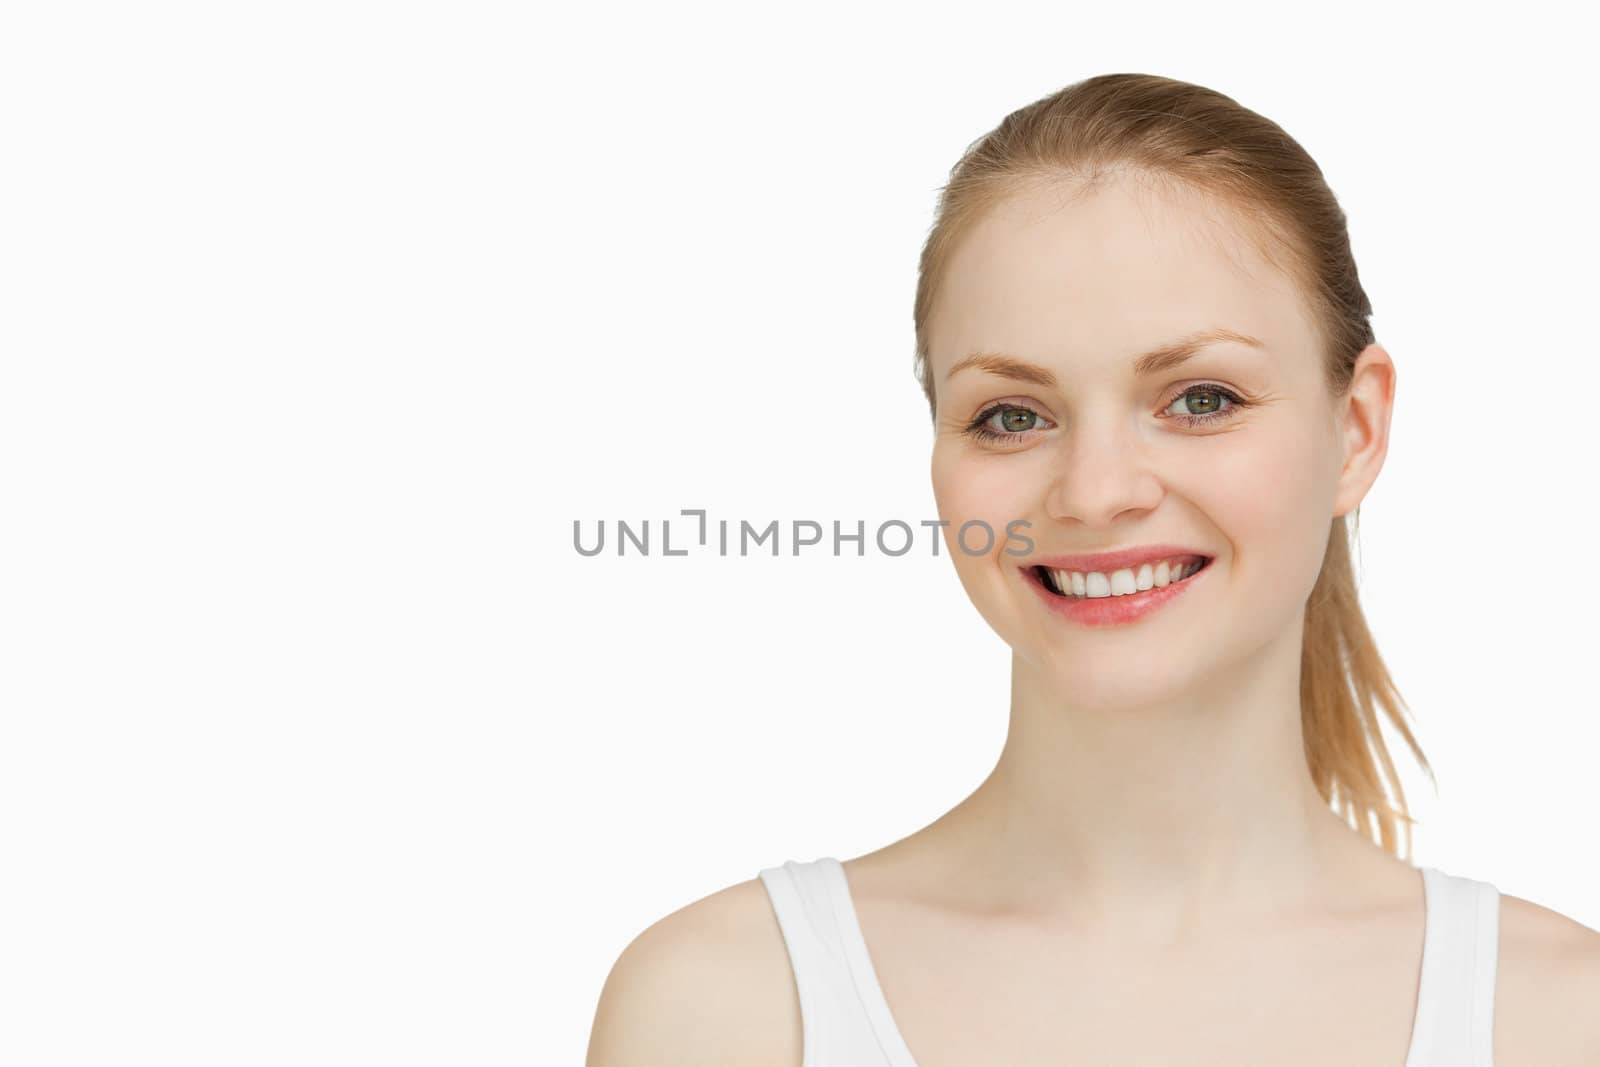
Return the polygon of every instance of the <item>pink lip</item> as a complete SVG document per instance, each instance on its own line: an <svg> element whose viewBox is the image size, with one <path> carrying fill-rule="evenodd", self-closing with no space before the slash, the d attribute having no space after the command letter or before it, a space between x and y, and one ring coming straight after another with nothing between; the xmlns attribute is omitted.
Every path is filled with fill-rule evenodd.
<svg viewBox="0 0 1600 1067"><path fill-rule="evenodd" d="M1062 618L1082 625L1104 627L1124 625L1139 621L1174 600L1209 573L1212 568L1208 565L1180 582L1125 595L1101 597L1072 598L1055 593L1045 587L1037 569L1032 566L1022 568L1025 579L1045 602L1047 608Z"/></svg>
<svg viewBox="0 0 1600 1067"><path fill-rule="evenodd" d="M1136 567L1147 562L1154 564L1164 559L1195 558L1211 558L1208 554L1183 546L1162 544L1143 546L1125 550L1083 555L1064 555L1031 559L1027 566L1043 566L1050 569L1086 572L1097 571L1108 574L1115 569Z"/></svg>

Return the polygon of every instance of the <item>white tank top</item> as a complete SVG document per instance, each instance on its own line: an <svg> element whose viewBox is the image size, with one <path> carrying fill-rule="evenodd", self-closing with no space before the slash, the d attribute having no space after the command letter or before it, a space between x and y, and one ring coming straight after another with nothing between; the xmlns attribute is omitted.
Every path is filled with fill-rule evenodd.
<svg viewBox="0 0 1600 1067"><path fill-rule="evenodd" d="M793 861L759 871L778 920L798 989L803 1031L803 1067L917 1067L892 1016L869 957L841 863L831 856L804 863ZM1404 1067L1491 1067L1492 1026L1498 950L1499 894L1496 886L1422 866L1425 908L1424 944L1411 1039Z"/></svg>

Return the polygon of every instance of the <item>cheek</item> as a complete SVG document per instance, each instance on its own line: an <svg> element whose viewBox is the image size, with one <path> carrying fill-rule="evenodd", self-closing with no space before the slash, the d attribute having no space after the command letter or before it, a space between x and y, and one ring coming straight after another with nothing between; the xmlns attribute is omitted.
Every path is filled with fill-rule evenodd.
<svg viewBox="0 0 1600 1067"><path fill-rule="evenodd" d="M939 519L947 523L943 533L958 567L980 565L987 559L1001 559L1006 547L1018 547L1016 541L1007 542L1006 525L1016 519L1034 519L1039 488L1038 474L1023 455L984 454L942 445L934 449L932 464L932 482ZM993 531L993 543L986 552L982 552L990 537L983 527L974 525L962 536L959 530L964 523L980 521ZM1025 528L1020 532L1032 536L1037 530ZM965 548L956 542L961 535Z"/></svg>
<svg viewBox="0 0 1600 1067"><path fill-rule="evenodd" d="M984 454L952 442L934 448L931 473L938 519L946 524L941 531L949 557L967 597L987 623L1009 645L1024 639L1011 629L1016 625L1015 591L1008 589L1009 568L1016 565L1021 557L1007 554L1007 549L1021 550L1027 541L1008 539L1007 524L1016 519L1030 519L1036 525L1020 529L1018 537L1032 537L1037 549L1039 473L1023 455ZM972 522L964 534L961 527Z"/></svg>
<svg viewBox="0 0 1600 1067"><path fill-rule="evenodd" d="M1187 491L1201 510L1213 518L1235 554L1234 567L1240 580L1268 585L1273 596L1308 596L1317 576L1325 550L1331 518L1336 472L1330 471L1328 444L1291 424L1269 432L1264 426L1249 434L1240 434L1237 448L1219 449L1195 487Z"/></svg>

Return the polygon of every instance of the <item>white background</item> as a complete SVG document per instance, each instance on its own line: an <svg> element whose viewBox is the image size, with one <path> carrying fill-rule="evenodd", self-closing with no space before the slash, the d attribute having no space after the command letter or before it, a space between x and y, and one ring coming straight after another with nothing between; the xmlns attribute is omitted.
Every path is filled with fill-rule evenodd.
<svg viewBox="0 0 1600 1067"><path fill-rule="evenodd" d="M78 4L10 4L0 29L0 352L0 715L0 1059L9 1064L549 1064L581 1062L601 982L627 941L664 914L785 859L858 855L914 830L960 799L991 767L1005 732L1008 651L968 603L945 555L851 556L581 558L572 547L572 521L661 520L696 506L734 522L932 520L927 409L911 374L914 267L939 187L962 149L1011 110L1090 74L1141 70L1203 83L1278 121L1316 157L1346 210L1377 333L1400 370L1387 468L1362 507L1362 599L1440 781L1438 796L1395 743L1419 827L1415 857L1598 925L1594 583L1596 206L1589 43L1553 4L1476 17L1458 9L1196 5L569 7L470 3Z"/></svg>

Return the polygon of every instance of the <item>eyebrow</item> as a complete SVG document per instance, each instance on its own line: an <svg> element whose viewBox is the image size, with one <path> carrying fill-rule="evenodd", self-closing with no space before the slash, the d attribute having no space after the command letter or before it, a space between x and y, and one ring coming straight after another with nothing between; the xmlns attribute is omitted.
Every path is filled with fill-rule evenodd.
<svg viewBox="0 0 1600 1067"><path fill-rule="evenodd" d="M1191 358L1207 345L1223 342L1233 342L1261 349L1265 348L1264 343L1255 337L1225 328L1199 331L1160 346L1136 358L1133 365L1135 374L1144 377L1171 369ZM1001 353L979 351L962 358L944 375L947 380L962 370L970 368L1048 388L1057 386L1056 376L1047 368Z"/></svg>

